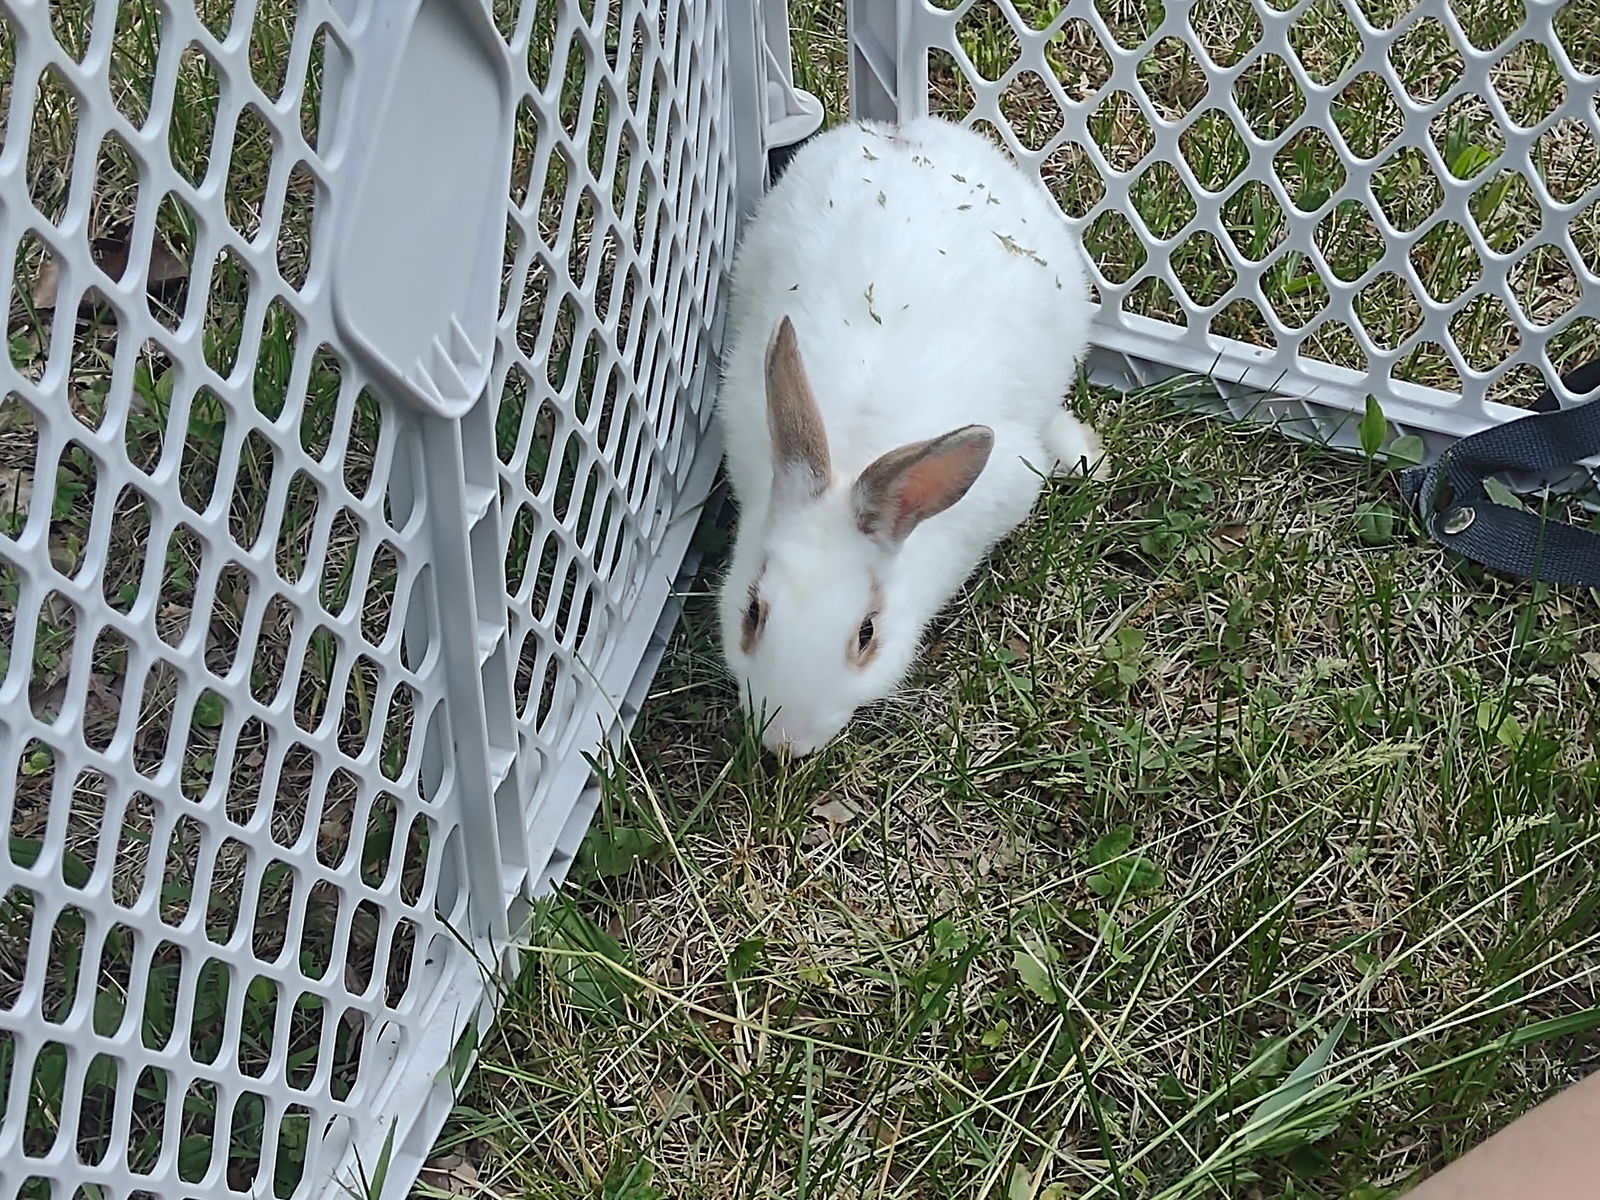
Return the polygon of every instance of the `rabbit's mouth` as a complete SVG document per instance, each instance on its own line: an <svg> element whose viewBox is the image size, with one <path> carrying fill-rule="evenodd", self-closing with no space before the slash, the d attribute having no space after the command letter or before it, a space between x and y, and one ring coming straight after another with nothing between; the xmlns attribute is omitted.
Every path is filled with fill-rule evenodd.
<svg viewBox="0 0 1600 1200"><path fill-rule="evenodd" d="M841 721L820 723L820 727L831 731L820 735L812 730L798 730L783 723L780 712L779 717L768 724L762 734L761 740L764 747L782 761L797 760L812 756L841 736L849 721L849 714Z"/></svg>

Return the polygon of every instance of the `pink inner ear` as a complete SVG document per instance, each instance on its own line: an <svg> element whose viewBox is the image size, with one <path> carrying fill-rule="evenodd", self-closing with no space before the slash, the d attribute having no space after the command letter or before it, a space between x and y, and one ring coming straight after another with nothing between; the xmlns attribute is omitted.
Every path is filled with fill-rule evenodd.
<svg viewBox="0 0 1600 1200"><path fill-rule="evenodd" d="M953 471L943 455L915 465L905 473L895 495L895 525L900 528L910 518L915 518L936 505L938 499L953 483Z"/></svg>
<svg viewBox="0 0 1600 1200"><path fill-rule="evenodd" d="M947 452L930 456L907 469L903 474L894 494L894 524L896 537L904 537L916 523L949 507L972 484L975 474L971 453Z"/></svg>

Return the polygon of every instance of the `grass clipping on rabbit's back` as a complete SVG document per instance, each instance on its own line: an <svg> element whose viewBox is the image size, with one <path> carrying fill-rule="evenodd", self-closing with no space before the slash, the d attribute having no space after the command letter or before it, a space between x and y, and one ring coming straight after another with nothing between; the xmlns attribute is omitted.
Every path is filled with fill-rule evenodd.
<svg viewBox="0 0 1600 1200"><path fill-rule="evenodd" d="M1178 415L1169 396L1089 397L1119 471L1108 484L1059 481L938 628L910 693L854 726L847 740L793 772L760 765L716 660L709 600L694 601L628 753L607 766L604 802L567 899L536 923L533 952L440 1151L499 1196L599 1187L605 1196L1375 1197L1455 1154L1582 1072L1600 962L1596 727L1600 712L1600 621L1589 602L1479 576L1376 512L1397 502L1391 478L1261 432Z"/></svg>

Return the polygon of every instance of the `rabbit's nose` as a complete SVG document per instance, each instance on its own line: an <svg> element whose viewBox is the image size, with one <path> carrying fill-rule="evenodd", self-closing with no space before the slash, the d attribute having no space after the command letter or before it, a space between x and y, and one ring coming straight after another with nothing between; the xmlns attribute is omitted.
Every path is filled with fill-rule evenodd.
<svg viewBox="0 0 1600 1200"><path fill-rule="evenodd" d="M766 741L766 747L779 764L787 766L804 757L807 752L806 748L798 743L795 738L786 731L780 730L771 730Z"/></svg>

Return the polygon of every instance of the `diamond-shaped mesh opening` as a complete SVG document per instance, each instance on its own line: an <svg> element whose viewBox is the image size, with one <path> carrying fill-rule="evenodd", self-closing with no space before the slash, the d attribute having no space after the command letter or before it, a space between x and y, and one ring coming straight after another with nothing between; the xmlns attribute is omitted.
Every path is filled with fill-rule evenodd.
<svg viewBox="0 0 1600 1200"><path fill-rule="evenodd" d="M1051 72L1063 89L1069 101L1084 102L1102 89L1110 80L1112 67L1109 55L1091 25L1081 17L1059 22L1045 44L1044 55Z"/></svg>
<svg viewBox="0 0 1600 1200"><path fill-rule="evenodd" d="M1195 0L1189 11L1189 27L1202 54L1218 67L1232 67L1239 63L1250 50L1259 44L1262 31L1260 21L1251 6L1238 4L1233 0Z"/></svg>
<svg viewBox="0 0 1600 1200"><path fill-rule="evenodd" d="M1399 77L1408 96L1418 104L1430 105L1444 97L1463 76L1465 65L1460 51L1441 21L1430 16L1414 22L1391 46L1388 55L1392 70Z"/></svg>
<svg viewBox="0 0 1600 1200"><path fill-rule="evenodd" d="M1337 203L1317 224L1314 235L1314 243L1333 277L1345 282L1357 280L1369 272L1376 253L1381 253L1383 238L1370 212L1358 201L1348 200Z"/></svg>
<svg viewBox="0 0 1600 1200"><path fill-rule="evenodd" d="M1589 311L1580 316L1569 311L1562 327L1551 336L1547 344L1548 356L1561 372L1571 371L1600 356L1600 324Z"/></svg>
<svg viewBox="0 0 1600 1200"><path fill-rule="evenodd" d="M1016 30L1007 14L995 4L980 4L969 7L957 23L956 39L967 64L985 81L996 81L1002 78L1020 58L1021 49Z"/></svg>
<svg viewBox="0 0 1600 1200"><path fill-rule="evenodd" d="M209 169L216 123L216 100L220 93L220 78L216 64L210 54L199 43L190 43L180 52L174 91L174 112L167 129L168 152L173 166L192 184L198 187L204 180Z"/></svg>
<svg viewBox="0 0 1600 1200"><path fill-rule="evenodd" d="M1128 308L1158 319L1180 324L1184 319L1184 311L1174 294L1171 286L1159 278L1148 277L1139 281L1128 293L1126 303Z"/></svg>
<svg viewBox="0 0 1600 1200"><path fill-rule="evenodd" d="M1574 205L1600 190L1600 137L1587 123L1576 118L1565 118L1555 123L1537 138L1531 153L1534 168L1551 198L1559 205Z"/></svg>
<svg viewBox="0 0 1600 1200"><path fill-rule="evenodd" d="M1063 127L1062 108L1054 100L1052 91L1042 76L1030 69L1016 75L1002 93L999 102L1001 112L1014 135L1027 150L1041 151L1060 135Z"/></svg>
<svg viewBox="0 0 1600 1200"><path fill-rule="evenodd" d="M252 242L260 231L269 183L269 166L274 150L272 128L263 109L254 104L246 104L239 113L231 127L226 188L229 222L244 240Z"/></svg>
<svg viewBox="0 0 1600 1200"><path fill-rule="evenodd" d="M1349 324L1339 320L1321 320L1313 323L1304 333L1301 349L1302 353L1318 361L1349 369L1356 369L1366 357L1361 342Z"/></svg>
<svg viewBox="0 0 1600 1200"><path fill-rule="evenodd" d="M1272 190L1263 182L1251 181L1233 192L1222 205L1223 225L1229 239L1241 256L1253 262L1264 262L1284 243L1287 227L1286 217Z"/></svg>
<svg viewBox="0 0 1600 1200"><path fill-rule="evenodd" d="M1538 245L1512 265L1508 277L1510 288L1521 315L1534 326L1549 327L1571 311L1579 302L1581 295L1578 277L1568 257L1556 245Z"/></svg>
<svg viewBox="0 0 1600 1200"><path fill-rule="evenodd" d="M1556 111L1566 99L1566 89L1561 71L1551 53L1544 45L1530 39L1514 46L1492 67L1491 78L1495 94L1513 123L1524 128L1533 128Z"/></svg>
<svg viewBox="0 0 1600 1200"><path fill-rule="evenodd" d="M1538 194L1528 178L1520 172L1504 171L1485 178L1470 196L1469 213L1485 243L1496 253L1509 253L1536 234L1541 224Z"/></svg>
<svg viewBox="0 0 1600 1200"><path fill-rule="evenodd" d="M1600 279L1600 197L1585 207L1570 221L1568 235L1575 252L1576 263L1580 263L1590 278L1590 283Z"/></svg>
<svg viewBox="0 0 1600 1200"><path fill-rule="evenodd" d="M326 26L319 26L312 39L309 55L305 63L303 75L290 84L290 91L298 87L299 95L300 135L307 148L313 152L318 152L320 145L320 126L324 74L331 62L337 70L348 71L348 62L342 50L330 36Z"/></svg>
<svg viewBox="0 0 1600 1200"><path fill-rule="evenodd" d="M1444 221L1430 227L1412 246L1409 252L1410 265L1416 280L1426 294L1439 304L1448 303L1477 285L1482 277L1482 264L1468 233L1459 223Z"/></svg>
<svg viewBox="0 0 1600 1200"><path fill-rule="evenodd" d="M1490 295L1478 295L1455 313L1449 321L1449 332L1454 343L1460 350L1467 365L1475 371L1489 371L1501 363L1507 353L1520 347L1521 338L1506 305L1497 297Z"/></svg>
<svg viewBox="0 0 1600 1200"><path fill-rule="evenodd" d="M1166 37L1157 42L1141 61L1140 68L1144 88L1161 120L1175 121L1194 109L1209 96L1206 75L1191 48L1177 37Z"/></svg>
<svg viewBox="0 0 1600 1200"><path fill-rule="evenodd" d="M1357 75L1344 86L1331 107L1332 123L1351 154L1361 159L1369 159L1379 156L1404 129L1404 115L1387 82L1377 73L1368 71Z"/></svg>
<svg viewBox="0 0 1600 1200"><path fill-rule="evenodd" d="M1273 169L1294 207L1303 212L1315 212L1323 208L1337 191L1343 188L1346 176L1333 143L1326 133L1306 127L1293 135L1276 154L1273 161Z"/></svg>
<svg viewBox="0 0 1600 1200"><path fill-rule="evenodd" d="M1284 133L1304 111L1304 97L1284 59L1269 52L1257 58L1239 74L1233 88L1235 102L1245 114L1250 128L1261 138L1275 138Z"/></svg>
<svg viewBox="0 0 1600 1200"><path fill-rule="evenodd" d="M1262 279L1262 291L1280 321L1289 328L1300 329L1312 324L1327 311L1329 299L1328 288L1311 258L1296 252L1290 252L1275 260Z"/></svg>
<svg viewBox="0 0 1600 1200"><path fill-rule="evenodd" d="M1438 179L1432 172L1426 154L1414 147L1404 147L1383 160L1372 173L1371 190L1382 214L1390 225L1403 233L1415 229L1440 208L1443 198L1443 190Z"/></svg>
<svg viewBox="0 0 1600 1200"><path fill-rule="evenodd" d="M965 118L973 109L976 99L970 78L965 69L949 50L936 48L928 50L927 69L929 83L929 111L956 121Z"/></svg>
<svg viewBox="0 0 1600 1200"><path fill-rule="evenodd" d="M1554 14L1553 30L1564 60L1564 69L1570 69L1581 77L1592 78L1600 74L1600 31L1592 17L1582 6L1569 3L1560 7Z"/></svg>
<svg viewBox="0 0 1600 1200"><path fill-rule="evenodd" d="M1154 137L1150 124L1131 95L1127 91L1119 90L1113 92L1092 111L1089 120L1089 133L1108 166L1115 172L1130 172L1141 162L1154 146Z"/></svg>
<svg viewBox="0 0 1600 1200"><path fill-rule="evenodd" d="M1165 18L1166 10L1160 0L1140 0L1132 4L1125 0L1094 0L1093 7L1100 21L1116 44L1126 49L1134 49L1147 42Z"/></svg>
<svg viewBox="0 0 1600 1200"><path fill-rule="evenodd" d="M1481 97L1466 95L1453 100L1430 124L1430 136L1447 173L1457 179L1471 179L1497 162L1504 149L1504 135L1492 121L1487 105Z"/></svg>
<svg viewBox="0 0 1600 1200"><path fill-rule="evenodd" d="M1347 13L1338 0L1314 0L1289 28L1289 42L1296 58L1309 79L1318 85L1327 86L1341 77L1359 58L1360 38Z"/></svg>
<svg viewBox="0 0 1600 1200"><path fill-rule="evenodd" d="M1133 227L1123 215L1107 209L1087 226L1083 235L1085 248L1093 260L1099 275L1114 284L1126 283L1144 264L1147 258L1143 241L1136 235Z"/></svg>
<svg viewBox="0 0 1600 1200"><path fill-rule="evenodd" d="M1171 239L1195 217L1196 207L1175 168L1168 162L1157 162L1144 171L1133 184L1130 193L1134 209L1147 231L1158 240Z"/></svg>
<svg viewBox="0 0 1600 1200"><path fill-rule="evenodd" d="M1202 114L1179 135L1179 148L1183 160L1194 174L1200 187L1213 192L1223 192L1249 165L1248 144L1230 118L1218 111L1209 111Z"/></svg>
<svg viewBox="0 0 1600 1200"><path fill-rule="evenodd" d="M1085 148L1077 143L1069 140L1064 142L1043 159L1040 165L1040 175L1066 214L1075 218L1085 218L1103 199L1106 193L1104 183Z"/></svg>
<svg viewBox="0 0 1600 1200"><path fill-rule="evenodd" d="M1479 0L1449 0L1450 10L1472 47L1479 50L1489 50L1511 39L1526 17L1526 11L1522 0L1497 0L1487 5Z"/></svg>
<svg viewBox="0 0 1600 1200"><path fill-rule="evenodd" d="M1183 290L1194 307L1208 308L1220 302L1237 284L1237 275L1223 247L1214 234L1207 231L1200 231L1188 237L1173 250L1171 261L1173 270Z"/></svg>
<svg viewBox="0 0 1600 1200"><path fill-rule="evenodd" d="M1237 299L1222 307L1211 321L1211 329L1220 336L1260 346L1274 346L1276 341L1271 324L1260 307L1251 300Z"/></svg>
<svg viewBox="0 0 1600 1200"><path fill-rule="evenodd" d="M1364 332L1381 351L1398 350L1421 329L1422 308L1413 291L1401 277L1391 272L1381 272L1355 296L1353 304L1356 316Z"/></svg>

